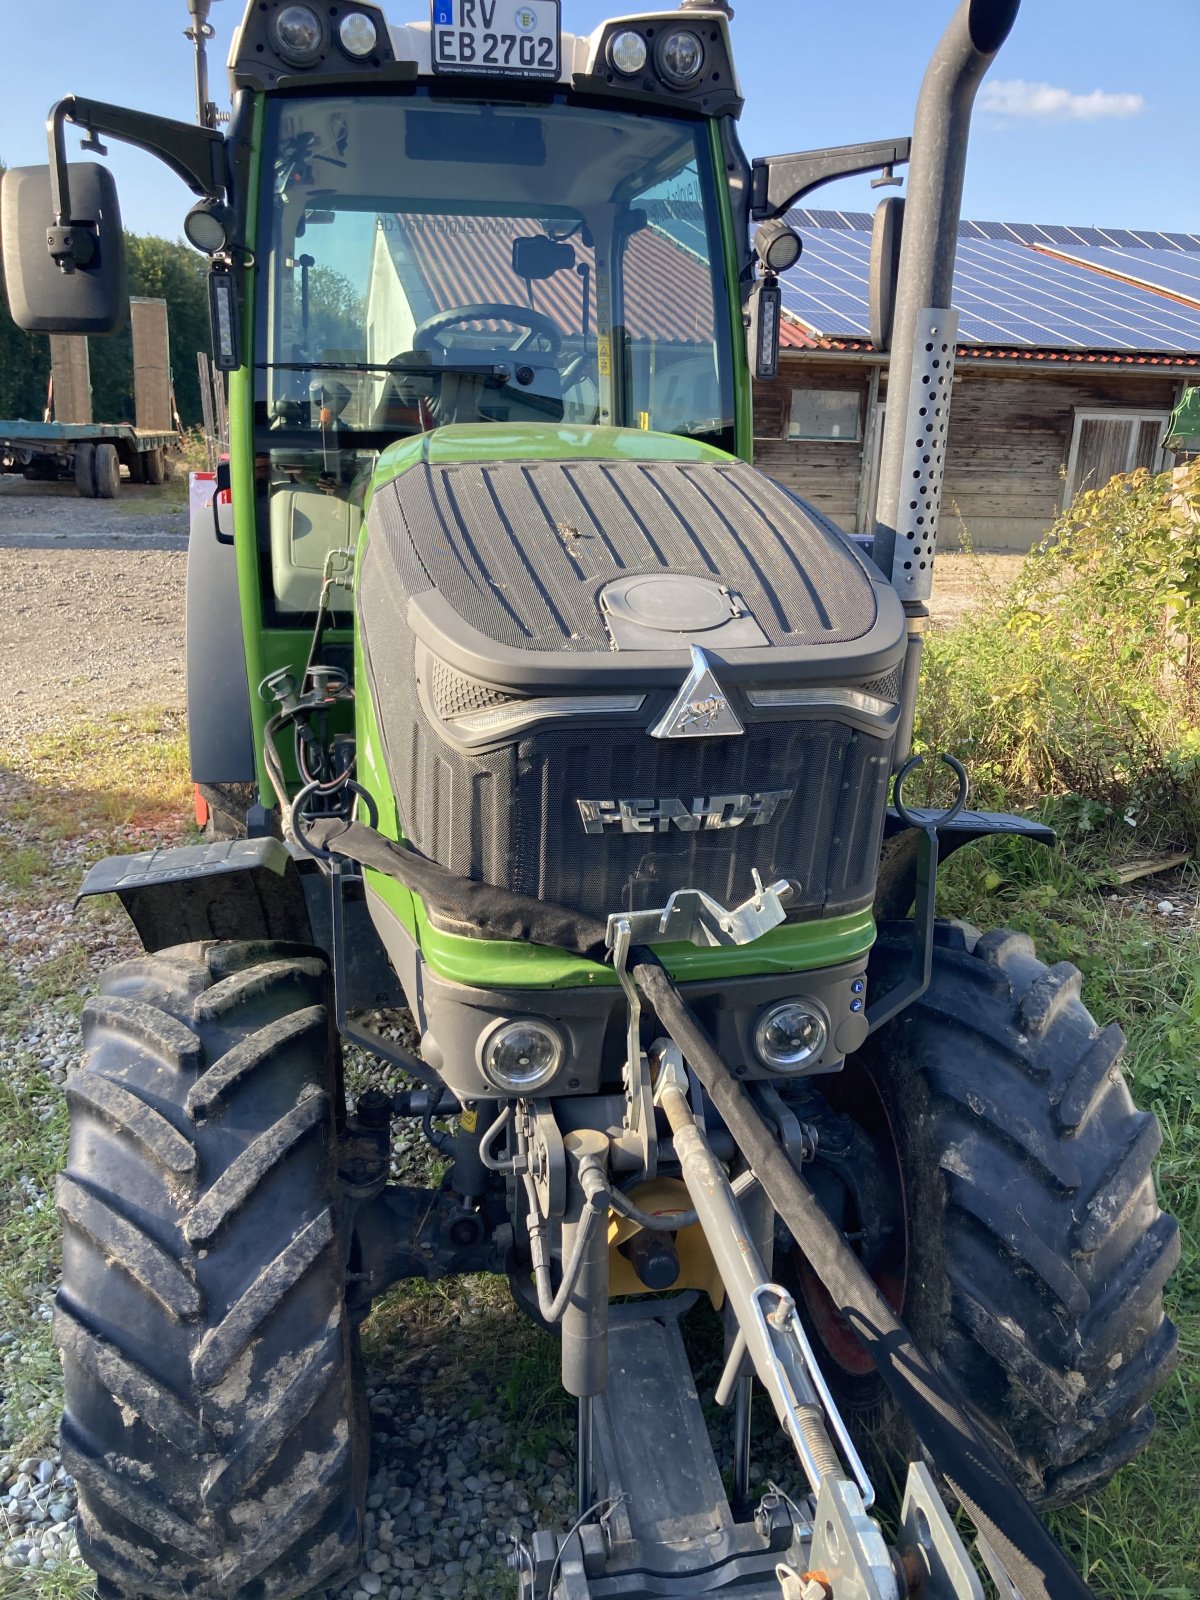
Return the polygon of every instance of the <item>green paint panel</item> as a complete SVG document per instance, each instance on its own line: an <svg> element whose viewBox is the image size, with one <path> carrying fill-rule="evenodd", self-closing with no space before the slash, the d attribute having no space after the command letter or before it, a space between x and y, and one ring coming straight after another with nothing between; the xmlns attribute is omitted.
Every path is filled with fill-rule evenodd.
<svg viewBox="0 0 1200 1600"><path fill-rule="evenodd" d="M875 924L870 910L824 921L783 925L748 945L705 949L687 943L658 946L657 951L671 975L681 982L785 972L800 972L835 966L866 953L875 940ZM439 976L462 984L503 989L613 986L619 981L612 968L542 946L445 934L430 925L423 906L415 902L417 935L426 961ZM373 875L373 887L380 888L379 878Z"/></svg>
<svg viewBox="0 0 1200 1600"><path fill-rule="evenodd" d="M658 460L692 462L731 460L725 452L699 441L676 435L609 427L573 427L535 423L511 424L490 423L449 425L396 442L383 451L376 466L371 489L376 490L417 464L439 465L520 459Z"/></svg>

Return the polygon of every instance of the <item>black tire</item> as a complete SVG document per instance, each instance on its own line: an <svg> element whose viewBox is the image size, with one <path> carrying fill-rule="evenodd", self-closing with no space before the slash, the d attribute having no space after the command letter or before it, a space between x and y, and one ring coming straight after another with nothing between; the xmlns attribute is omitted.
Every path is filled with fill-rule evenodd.
<svg viewBox="0 0 1200 1600"><path fill-rule="evenodd" d="M150 485L159 485L163 483L165 476L165 462L164 453L161 448L155 448L141 454L140 458L142 465L143 480Z"/></svg>
<svg viewBox="0 0 1200 1600"><path fill-rule="evenodd" d="M266 943L207 943L179 947L114 968L84 1012L85 1066L68 1081L72 1138L58 1199L64 1227L64 1268L54 1327L64 1366L63 1458L79 1487L81 1551L113 1595L284 1600L341 1580L359 1561L369 1434L355 1340L345 1309L343 1254L335 1197L336 1121L340 1114L340 1058L328 1008L329 974L323 958L305 947Z"/></svg>
<svg viewBox="0 0 1200 1600"><path fill-rule="evenodd" d="M884 1118L871 1132L898 1156L905 1217L903 1316L923 1349L955 1381L1018 1483L1042 1508L1068 1503L1101 1486L1147 1442L1155 1423L1149 1401L1174 1369L1177 1337L1163 1312L1162 1289L1180 1255L1177 1224L1158 1208L1151 1166L1162 1138L1154 1115L1136 1110L1119 1069L1125 1040L1116 1025L1099 1029L1080 1000L1080 973L1068 963L1045 967L1025 935L1003 931L986 935L948 924L939 928L931 985L922 1000L880 1030L848 1068L848 1109L861 1118L862 1067L874 1086ZM857 1413L877 1463L897 1474L916 1444L875 1378L836 1375L843 1400ZM910 934L884 928L872 962L872 991L880 993L902 974Z"/></svg>
<svg viewBox="0 0 1200 1600"><path fill-rule="evenodd" d="M77 493L84 498L96 498L95 465L95 445L86 442L76 445L74 452L73 470Z"/></svg>
<svg viewBox="0 0 1200 1600"><path fill-rule="evenodd" d="M95 492L98 498L113 499L118 496L120 487L120 461L116 445L108 441L103 441L95 446L94 467Z"/></svg>

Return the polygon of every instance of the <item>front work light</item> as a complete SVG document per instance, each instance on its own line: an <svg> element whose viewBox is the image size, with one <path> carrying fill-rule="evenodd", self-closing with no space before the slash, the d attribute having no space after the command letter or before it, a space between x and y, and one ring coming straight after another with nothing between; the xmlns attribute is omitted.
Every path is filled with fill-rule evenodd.
<svg viewBox="0 0 1200 1600"><path fill-rule="evenodd" d="M781 218L774 218L762 223L755 232L754 241L755 250L763 264L769 271L777 274L788 271L800 258L803 246L800 235Z"/></svg>
<svg viewBox="0 0 1200 1600"><path fill-rule="evenodd" d="M484 1075L493 1086L510 1095L528 1095L548 1084L562 1066L565 1054L562 1040L557 1031L548 1025L536 1020L503 1021L483 1036L480 1062Z"/></svg>
<svg viewBox="0 0 1200 1600"><path fill-rule="evenodd" d="M220 199L209 198L199 201L185 216L183 226L185 235L194 248L208 255L214 255L224 250L230 240L230 218L228 209Z"/></svg>
<svg viewBox="0 0 1200 1600"><path fill-rule="evenodd" d="M689 30L680 29L661 35L656 50L656 64L663 79L670 87L681 88L689 86L698 78L703 69L705 57L703 46L698 36Z"/></svg>
<svg viewBox="0 0 1200 1600"><path fill-rule="evenodd" d="M787 999L773 1004L766 1008L757 1022L754 1037L755 1050L763 1064L775 1072L789 1073L799 1071L816 1064L825 1050L828 1038L828 1028L824 1017L811 1002L803 999Z"/></svg>
<svg viewBox="0 0 1200 1600"><path fill-rule="evenodd" d="M360 60L369 56L374 50L378 41L376 25L371 18L360 12L350 12L342 17L339 26L339 40L342 48L352 58Z"/></svg>
<svg viewBox="0 0 1200 1600"><path fill-rule="evenodd" d="M634 76L643 71L646 65L648 54L647 44L642 35L631 30L623 30L612 37L609 43L608 50L609 61L615 70L627 76Z"/></svg>
<svg viewBox="0 0 1200 1600"><path fill-rule="evenodd" d="M322 16L311 6L306 4L291 4L284 7L272 21L273 42L280 56L291 66L306 67L315 63L325 48L327 36Z"/></svg>

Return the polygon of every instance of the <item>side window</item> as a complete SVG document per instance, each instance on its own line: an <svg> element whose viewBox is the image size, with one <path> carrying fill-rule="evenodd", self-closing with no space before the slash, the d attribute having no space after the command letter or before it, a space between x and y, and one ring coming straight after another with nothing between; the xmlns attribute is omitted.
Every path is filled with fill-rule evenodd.
<svg viewBox="0 0 1200 1600"><path fill-rule="evenodd" d="M693 433L723 415L717 372L716 307L700 176L694 159L668 178L643 191L631 203L632 214L645 220L624 246L622 320L624 325L630 401L628 423L665 432Z"/></svg>

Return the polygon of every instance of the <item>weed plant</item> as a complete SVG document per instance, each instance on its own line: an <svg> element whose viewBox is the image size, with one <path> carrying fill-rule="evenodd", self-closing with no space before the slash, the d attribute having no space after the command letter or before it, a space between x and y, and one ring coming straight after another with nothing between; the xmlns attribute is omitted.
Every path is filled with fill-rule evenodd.
<svg viewBox="0 0 1200 1600"><path fill-rule="evenodd" d="M1076 840L1098 834L1108 854L1118 839L1138 848L1194 847L1200 831L1200 463L1179 473L1154 476L1141 469L1081 495L1027 559L1013 588L975 612L967 626L932 635L926 645L916 747L924 753L955 753L971 771L977 804L1006 808L1051 807L1056 823Z"/></svg>

